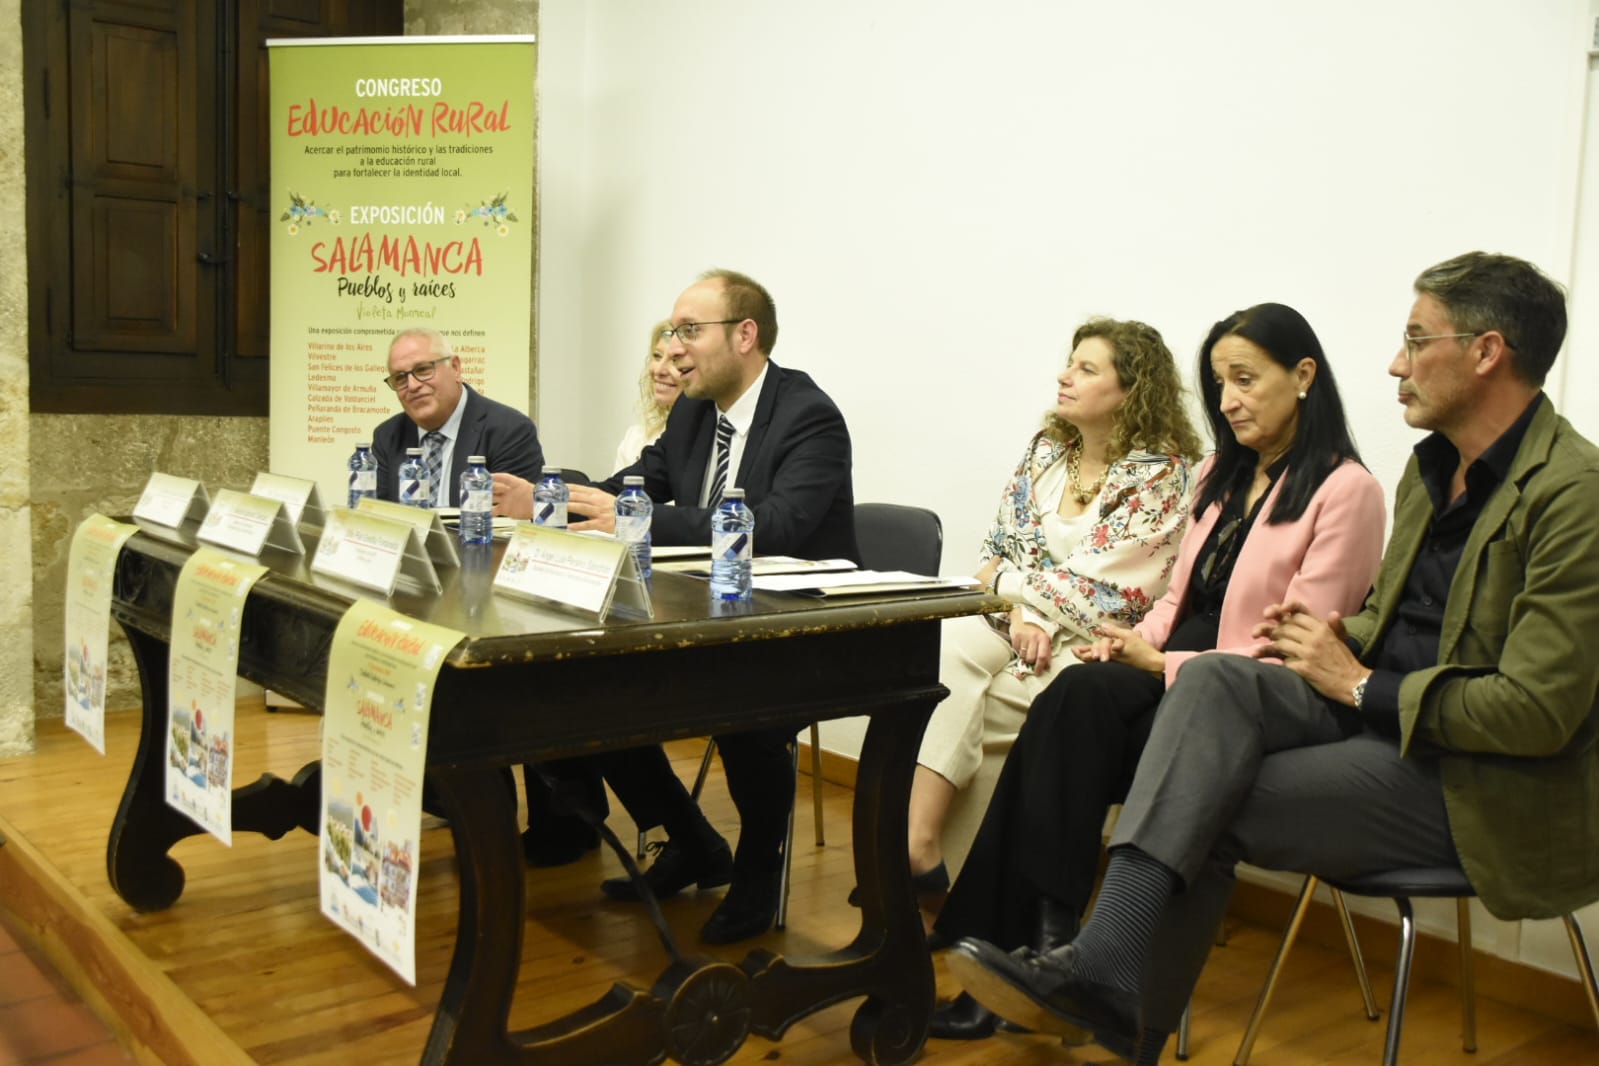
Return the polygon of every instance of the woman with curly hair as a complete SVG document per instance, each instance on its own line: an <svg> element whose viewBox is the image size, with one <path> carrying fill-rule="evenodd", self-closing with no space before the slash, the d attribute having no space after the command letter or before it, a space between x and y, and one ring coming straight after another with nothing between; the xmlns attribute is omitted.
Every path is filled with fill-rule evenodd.
<svg viewBox="0 0 1599 1066"><path fill-rule="evenodd" d="M925 732L913 783L909 819L911 869L919 892L937 892L949 887L940 837L952 799L975 775L985 750L1003 750L1015 736L1018 719L1058 668L1077 661L1064 650L1090 642L1104 623L1135 624L1163 592L1187 515L1190 458L1198 455L1198 440L1186 417L1182 385L1172 356L1157 330L1140 322L1095 318L1076 329L1067 365L1057 378L1056 402L1004 488L995 520L981 548L976 577L1015 606L1006 614L952 620L944 625L940 679L951 693L935 710Z"/></svg>
<svg viewBox="0 0 1599 1066"><path fill-rule="evenodd" d="M1268 605L1298 599L1319 614L1357 612L1377 571L1385 523L1384 494L1375 477L1361 465L1327 359L1309 323L1293 308L1268 302L1235 313L1214 324L1200 351L1198 371L1207 418L1218 450L1200 469L1194 522L1182 540L1169 589L1137 626L1105 622L1093 644L1072 649L1084 664L1055 678L1033 704L1005 763L965 864L934 927L939 941L977 936L1010 950L1026 945L1045 949L1071 940L1093 890L1107 809L1124 798L1162 696L1184 663L1198 654L1250 654L1259 642L1250 635ZM992 1033L996 1018L967 994L935 1010L931 1034L968 1040Z"/></svg>
<svg viewBox="0 0 1599 1066"><path fill-rule="evenodd" d="M664 320L651 327L649 337L650 343L639 380L639 422L629 427L618 447L611 470L624 470L638 460L644 447L656 440L664 430L668 416L682 390L681 380L667 352L668 343L661 334L672 326L670 320Z"/></svg>

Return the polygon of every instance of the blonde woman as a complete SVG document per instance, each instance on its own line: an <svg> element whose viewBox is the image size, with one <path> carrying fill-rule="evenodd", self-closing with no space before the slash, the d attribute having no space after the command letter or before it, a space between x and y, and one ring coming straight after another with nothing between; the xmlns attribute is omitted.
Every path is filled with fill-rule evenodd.
<svg viewBox="0 0 1599 1066"><path fill-rule="evenodd" d="M667 353L668 342L661 334L672 326L668 319L655 324L650 331L650 347L639 381L639 422L629 428L618 447L612 469L623 470L637 461L644 447L656 440L664 429L668 416L682 389L680 378Z"/></svg>

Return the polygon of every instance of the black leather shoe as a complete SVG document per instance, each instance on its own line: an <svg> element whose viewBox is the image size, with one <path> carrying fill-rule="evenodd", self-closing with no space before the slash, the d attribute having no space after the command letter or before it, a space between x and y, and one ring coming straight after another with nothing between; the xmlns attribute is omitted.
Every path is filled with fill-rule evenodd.
<svg viewBox="0 0 1599 1066"><path fill-rule="evenodd" d="M969 993L962 992L952 1000L938 1004L933 1013L929 1029L929 1037L956 1040L975 1040L987 1038L994 1033L997 1020L994 1014L975 1000Z"/></svg>
<svg viewBox="0 0 1599 1066"><path fill-rule="evenodd" d="M707 853L697 855L673 841L655 842L648 847L656 853L655 860L643 876L657 899L669 897L694 884L702 890L728 884L732 876L732 854L726 843L718 839L717 845ZM606 879L601 886L602 893L613 901L635 902L641 898L633 881L627 877Z"/></svg>
<svg viewBox="0 0 1599 1066"><path fill-rule="evenodd" d="M574 826L563 826L555 831L531 827L522 833L521 840L525 858L530 866L544 868L565 865L576 861L589 851L599 847L600 840L598 832L586 823L579 823Z"/></svg>
<svg viewBox="0 0 1599 1066"><path fill-rule="evenodd" d="M1138 995L1082 977L1076 971L1076 949L1071 945L1042 956L1025 947L1009 954L984 941L969 937L960 939L948 956L950 971L975 999L998 1014L1039 1031L1061 1034L1069 1042L1097 1042L1120 1056L1130 1047L1135 1053L1141 1030Z"/></svg>
<svg viewBox="0 0 1599 1066"><path fill-rule="evenodd" d="M917 896L942 894L949 890L951 883L946 864L941 861L937 866L918 874L913 874L911 880L913 891ZM849 906L860 907L860 890L858 886L852 888L847 899Z"/></svg>
<svg viewBox="0 0 1599 1066"><path fill-rule="evenodd" d="M700 941L715 945L729 944L759 936L771 928L776 918L781 887L781 874L774 873L767 875L735 875L726 896L701 929Z"/></svg>

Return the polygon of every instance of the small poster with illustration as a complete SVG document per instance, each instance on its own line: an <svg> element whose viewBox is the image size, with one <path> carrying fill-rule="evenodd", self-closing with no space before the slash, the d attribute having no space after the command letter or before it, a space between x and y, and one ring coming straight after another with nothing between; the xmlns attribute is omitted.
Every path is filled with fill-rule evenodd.
<svg viewBox="0 0 1599 1066"><path fill-rule="evenodd" d="M139 527L121 523L96 513L80 524L70 545L64 610L65 618L63 675L66 725L83 736L98 753L105 754L104 729L106 678L113 572L122 546Z"/></svg>
<svg viewBox="0 0 1599 1066"><path fill-rule="evenodd" d="M354 936L409 983L415 985L415 915L422 790L432 696L445 656L465 634L411 619L375 602L359 599L348 609L336 631L330 654L323 729L320 891L323 913Z"/></svg>
<svg viewBox="0 0 1599 1066"><path fill-rule="evenodd" d="M240 627L245 601L253 585L267 572L267 568L203 545L193 553L180 572L174 593L169 664L167 758L165 795L168 803L230 847L234 718L237 684Z"/></svg>

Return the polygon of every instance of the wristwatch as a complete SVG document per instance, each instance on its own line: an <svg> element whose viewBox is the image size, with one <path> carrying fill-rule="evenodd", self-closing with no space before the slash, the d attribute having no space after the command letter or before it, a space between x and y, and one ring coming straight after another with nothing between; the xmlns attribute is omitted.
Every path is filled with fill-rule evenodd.
<svg viewBox="0 0 1599 1066"><path fill-rule="evenodd" d="M1358 710L1362 709L1363 701L1366 691L1368 682L1371 676L1369 673L1363 677L1353 686L1352 693L1353 706Z"/></svg>

